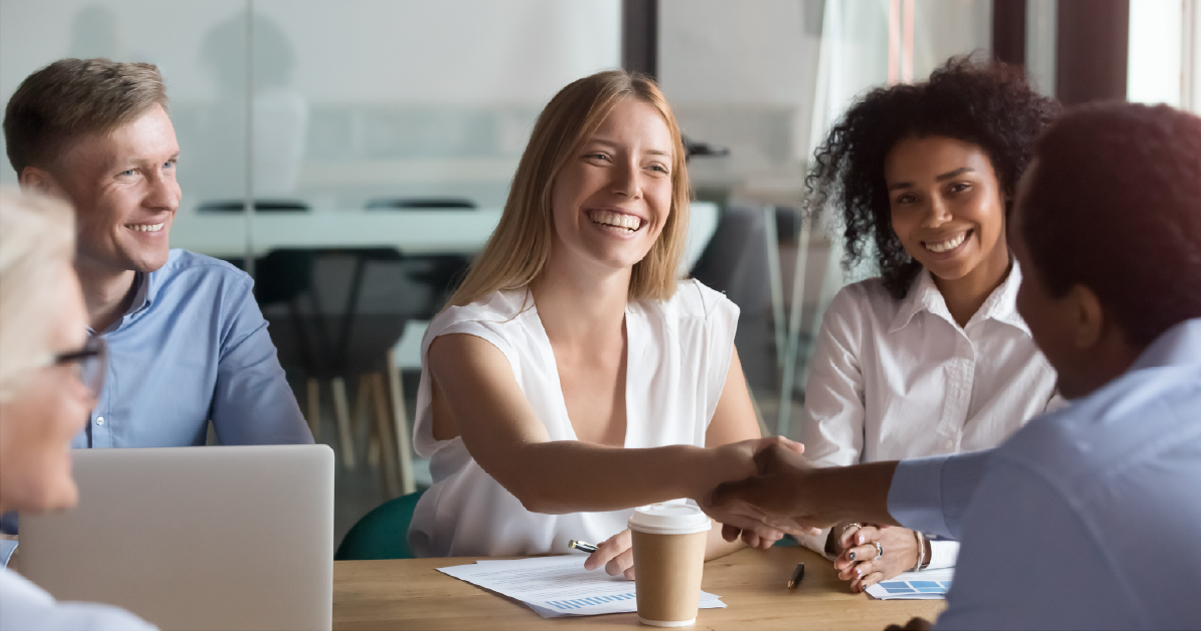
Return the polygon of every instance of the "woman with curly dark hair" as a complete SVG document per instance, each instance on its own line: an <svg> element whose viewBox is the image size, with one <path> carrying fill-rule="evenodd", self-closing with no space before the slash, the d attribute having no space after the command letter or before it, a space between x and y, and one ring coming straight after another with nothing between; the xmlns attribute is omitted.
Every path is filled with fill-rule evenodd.
<svg viewBox="0 0 1201 631"><path fill-rule="evenodd" d="M1006 245L1005 231L1017 181L1028 164L1036 137L1058 112L1057 103L1034 92L1019 68L954 57L923 83L876 88L854 103L818 150L807 183L811 213L833 205L841 214L848 266L874 259L880 276L844 287L825 312L807 386L803 435L807 456L821 467L936 455L994 447L1047 406L1055 395L1055 373L1037 347L1014 305L1021 274ZM806 545L836 555L835 564L854 591L906 571L953 567L958 548L954 542L931 540L910 530L846 524L821 537L806 538Z"/></svg>

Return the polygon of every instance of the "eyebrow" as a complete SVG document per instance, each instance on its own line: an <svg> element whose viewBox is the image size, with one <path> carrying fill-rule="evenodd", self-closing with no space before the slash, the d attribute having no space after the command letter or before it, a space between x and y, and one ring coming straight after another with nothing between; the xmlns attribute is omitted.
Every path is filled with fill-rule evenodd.
<svg viewBox="0 0 1201 631"><path fill-rule="evenodd" d="M588 144L601 144L610 147L617 148L618 144L617 142L601 138L594 138ZM672 156L670 152L658 149L647 149L646 154L655 155L668 157Z"/></svg>
<svg viewBox="0 0 1201 631"><path fill-rule="evenodd" d="M939 175L934 179L938 182L942 182L953 178L968 172L974 172L973 167L962 167ZM913 182L898 182L888 187L888 191L912 187L914 186Z"/></svg>

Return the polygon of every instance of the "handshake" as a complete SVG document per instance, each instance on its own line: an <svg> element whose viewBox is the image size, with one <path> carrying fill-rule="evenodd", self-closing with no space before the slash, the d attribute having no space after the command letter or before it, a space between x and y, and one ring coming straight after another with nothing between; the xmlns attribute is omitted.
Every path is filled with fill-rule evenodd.
<svg viewBox="0 0 1201 631"><path fill-rule="evenodd" d="M772 437L735 444L750 451L756 474L744 479L722 482L700 500L701 509L723 525L722 536L729 542L741 537L751 547L767 547L787 534L816 534L823 528L853 521L861 521L879 524L897 524L887 511L887 496L897 462L884 462L848 467L816 468L803 457L803 445L782 437Z"/></svg>

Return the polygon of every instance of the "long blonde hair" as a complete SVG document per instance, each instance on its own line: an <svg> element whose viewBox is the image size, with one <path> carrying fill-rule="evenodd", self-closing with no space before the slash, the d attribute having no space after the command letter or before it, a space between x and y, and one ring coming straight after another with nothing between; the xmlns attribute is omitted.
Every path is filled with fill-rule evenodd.
<svg viewBox="0 0 1201 631"><path fill-rule="evenodd" d="M20 389L22 380L41 364L48 350L44 346L49 298L48 292L61 289L59 273L74 259L74 216L69 206L62 202L43 197L19 193L10 189L0 189L0 402L6 401Z"/></svg>
<svg viewBox="0 0 1201 631"><path fill-rule="evenodd" d="M631 98L651 104L663 116L672 138L672 198L670 210L662 232L645 257L633 266L628 297L633 301L648 299L664 300L672 296L676 288L677 272L687 236L690 190L681 135L675 117L662 93L651 79L621 70L599 72L571 83L554 96L537 119L528 144L520 160L500 222L481 253L476 257L459 289L451 296L447 306L462 306L474 302L495 291L526 287L540 275L546 265L554 238L552 192L556 178L570 157L591 138L617 104Z"/></svg>

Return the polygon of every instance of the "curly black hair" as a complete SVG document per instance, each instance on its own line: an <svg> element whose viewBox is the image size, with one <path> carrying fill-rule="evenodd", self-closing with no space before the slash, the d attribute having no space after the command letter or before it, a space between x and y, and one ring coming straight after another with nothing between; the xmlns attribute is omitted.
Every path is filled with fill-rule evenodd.
<svg viewBox="0 0 1201 631"><path fill-rule="evenodd" d="M813 165L806 178L806 214L817 215L831 202L841 210L845 243L844 267L849 269L870 253L868 237L874 238L877 265L885 286L895 300L902 299L922 267L906 253L891 225L890 206L884 171L885 158L898 141L911 137L944 136L980 146L990 160L1005 198L1008 216L1017 182L1030 160L1036 138L1059 112L1059 103L1034 91L1021 68L999 62L977 61L970 56L952 57L924 82L873 89L854 104L833 128L815 154Z"/></svg>

